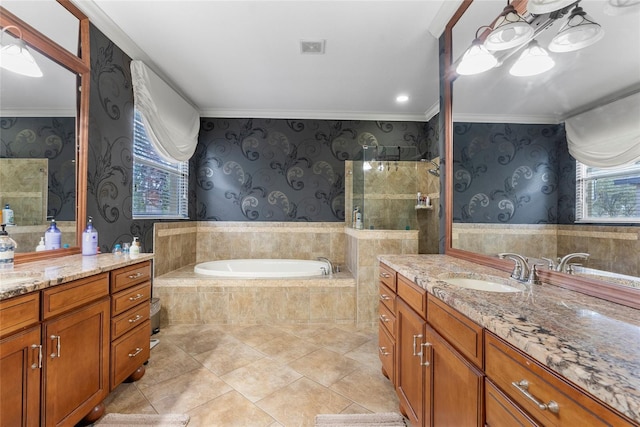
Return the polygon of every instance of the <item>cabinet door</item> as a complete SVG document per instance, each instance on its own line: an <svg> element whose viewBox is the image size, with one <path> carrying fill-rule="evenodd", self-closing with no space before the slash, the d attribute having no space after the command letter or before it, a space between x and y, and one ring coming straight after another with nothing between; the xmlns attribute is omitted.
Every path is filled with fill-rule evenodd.
<svg viewBox="0 0 640 427"><path fill-rule="evenodd" d="M0 341L0 426L7 427L27 427L39 425L40 405L40 376L41 372L40 361L41 350L40 343L40 325L26 331L11 336Z"/></svg>
<svg viewBox="0 0 640 427"><path fill-rule="evenodd" d="M401 409L409 419L412 425L419 426L424 425L424 413L425 367L421 365L421 358L420 349L424 340L425 322L417 313L401 300L397 299L397 308L396 327L397 334L396 341L397 359L396 382L396 391L398 395Z"/></svg>
<svg viewBox="0 0 640 427"><path fill-rule="evenodd" d="M73 426L86 415L107 396L109 388L108 370L109 366L109 322L110 307L108 297L97 302L76 310L44 323L43 344L45 348L43 409L44 426Z"/></svg>
<svg viewBox="0 0 640 427"><path fill-rule="evenodd" d="M433 329L427 325L426 330L426 343L423 349L425 353L424 358L428 366L426 371L427 379L427 387L425 395L425 414L431 413L431 424L427 414L425 425L460 427L473 427L482 426L483 390L483 373L470 363Z"/></svg>

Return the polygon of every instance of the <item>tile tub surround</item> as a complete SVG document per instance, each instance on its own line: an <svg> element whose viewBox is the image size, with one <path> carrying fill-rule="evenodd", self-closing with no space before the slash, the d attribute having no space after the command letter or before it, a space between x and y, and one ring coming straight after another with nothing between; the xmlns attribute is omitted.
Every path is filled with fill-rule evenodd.
<svg viewBox="0 0 640 427"><path fill-rule="evenodd" d="M193 273L193 264L154 278L154 296L161 299L161 326L181 324L254 324L313 323L355 324L356 312L355 306L356 286L353 276L348 272L341 272L328 277L273 279L230 279L209 277Z"/></svg>
<svg viewBox="0 0 640 427"><path fill-rule="evenodd" d="M140 262L153 259L154 254L144 253L134 258L127 256L116 256L112 254L102 254L91 256L73 255L19 264L15 265L13 270L0 273L0 301L5 299L54 286Z"/></svg>
<svg viewBox="0 0 640 427"><path fill-rule="evenodd" d="M189 222L155 223L154 230L155 276L160 276L190 264L225 259L256 259L260 258L301 259L313 260L320 256L328 257L335 265L345 266L345 246L344 223L340 222L240 222L218 221Z"/></svg>
<svg viewBox="0 0 640 427"><path fill-rule="evenodd" d="M380 260L485 328L497 335L587 392L635 421L640 423L640 339L640 311L551 285L534 285L528 292L504 294L476 291L460 288L441 282L438 278L453 274L463 274L472 277L490 276L508 278L508 273L444 255L382 255Z"/></svg>

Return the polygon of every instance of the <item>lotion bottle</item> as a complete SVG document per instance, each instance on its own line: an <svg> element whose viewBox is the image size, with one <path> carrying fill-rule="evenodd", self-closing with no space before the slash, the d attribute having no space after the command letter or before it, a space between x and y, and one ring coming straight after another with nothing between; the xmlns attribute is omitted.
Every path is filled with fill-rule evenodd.
<svg viewBox="0 0 640 427"><path fill-rule="evenodd" d="M15 249L17 246L16 242L11 238L9 236L7 231L5 231L5 224L1 224L2 229L0 232L0 270L8 270L13 269L14 263L14 259Z"/></svg>
<svg viewBox="0 0 640 427"><path fill-rule="evenodd" d="M37 245L35 249L37 252L46 250L45 242L44 241L44 237L41 237L40 240L39 244Z"/></svg>
<svg viewBox="0 0 640 427"><path fill-rule="evenodd" d="M93 226L92 222L92 218L93 217L89 216L87 226L83 232L82 239L82 254L86 256L95 255L97 254L98 238L98 234L97 230Z"/></svg>
<svg viewBox="0 0 640 427"><path fill-rule="evenodd" d="M57 228L56 224L55 219L52 219L50 227L46 230L44 238L45 244L45 250L60 249L61 247L61 231Z"/></svg>
<svg viewBox="0 0 640 427"><path fill-rule="evenodd" d="M14 211L11 209L9 204L6 204L2 212L2 217L3 221L6 226L11 226L15 225L14 218Z"/></svg>
<svg viewBox="0 0 640 427"><path fill-rule="evenodd" d="M138 237L133 237L133 241L130 248L129 253L130 257L134 258L138 256L140 253L140 248L139 244Z"/></svg>

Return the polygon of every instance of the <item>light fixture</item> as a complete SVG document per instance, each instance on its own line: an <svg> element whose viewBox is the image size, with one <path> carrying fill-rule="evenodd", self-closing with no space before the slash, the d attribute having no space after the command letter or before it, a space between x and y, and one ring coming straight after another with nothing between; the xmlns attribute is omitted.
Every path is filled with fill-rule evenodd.
<svg viewBox="0 0 640 427"><path fill-rule="evenodd" d="M640 11L640 0L609 0L605 6L604 11L607 14L613 16L625 15L629 13L634 13Z"/></svg>
<svg viewBox="0 0 640 427"><path fill-rule="evenodd" d="M410 98L406 95L400 95L396 97L396 102L401 103L407 102L409 99Z"/></svg>
<svg viewBox="0 0 640 427"><path fill-rule="evenodd" d="M550 51L557 52L568 52L577 50L591 45L598 41L604 36L604 32L603 28L589 17L580 6L576 6L571 13L568 19L551 41L548 47Z"/></svg>
<svg viewBox="0 0 640 427"><path fill-rule="evenodd" d="M576 2L576 0L529 0L527 4L527 9L529 13L536 15L540 15L553 12L564 8Z"/></svg>
<svg viewBox="0 0 640 427"><path fill-rule="evenodd" d="M3 28L0 34L0 67L16 73L31 77L41 77L43 74L32 55L27 48L26 44L22 38L22 32L18 27L10 25ZM5 32L9 29L15 29L18 33L18 38L11 42L7 43L4 42Z"/></svg>
<svg viewBox="0 0 640 427"><path fill-rule="evenodd" d="M462 75L468 75L479 74L495 67L498 63L497 59L485 48L482 41L478 38L480 30L488 27L484 26L477 29L476 36L471 45L464 54L456 69L457 74Z"/></svg>
<svg viewBox="0 0 640 427"><path fill-rule="evenodd" d="M531 76L540 74L549 70L556 64L553 60L543 48L538 45L537 41L532 40L516 62L509 71L511 75L518 76Z"/></svg>
<svg viewBox="0 0 640 427"><path fill-rule="evenodd" d="M508 4L504 9L497 19L492 31L487 37L485 41L485 47L490 50L496 51L509 49L523 44L531 40L534 34L534 30L532 26L527 23L516 11L512 4Z"/></svg>

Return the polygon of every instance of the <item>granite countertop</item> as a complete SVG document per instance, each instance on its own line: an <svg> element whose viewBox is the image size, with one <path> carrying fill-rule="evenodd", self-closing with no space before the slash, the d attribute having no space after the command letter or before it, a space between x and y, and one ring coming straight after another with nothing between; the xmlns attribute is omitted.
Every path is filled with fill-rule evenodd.
<svg viewBox="0 0 640 427"><path fill-rule="evenodd" d="M445 283L441 279L454 276L484 278L488 276L507 283L508 273L445 255L381 255L379 260L413 281L430 293L576 385L588 393L636 421L640 423L640 310L631 308L551 285L534 285L521 292L501 293L470 290Z"/></svg>
<svg viewBox="0 0 640 427"><path fill-rule="evenodd" d="M54 286L140 262L153 259L153 254L147 253L142 253L134 258L127 255L102 254L90 256L72 255L14 265L14 270L0 272L0 301L5 299Z"/></svg>

